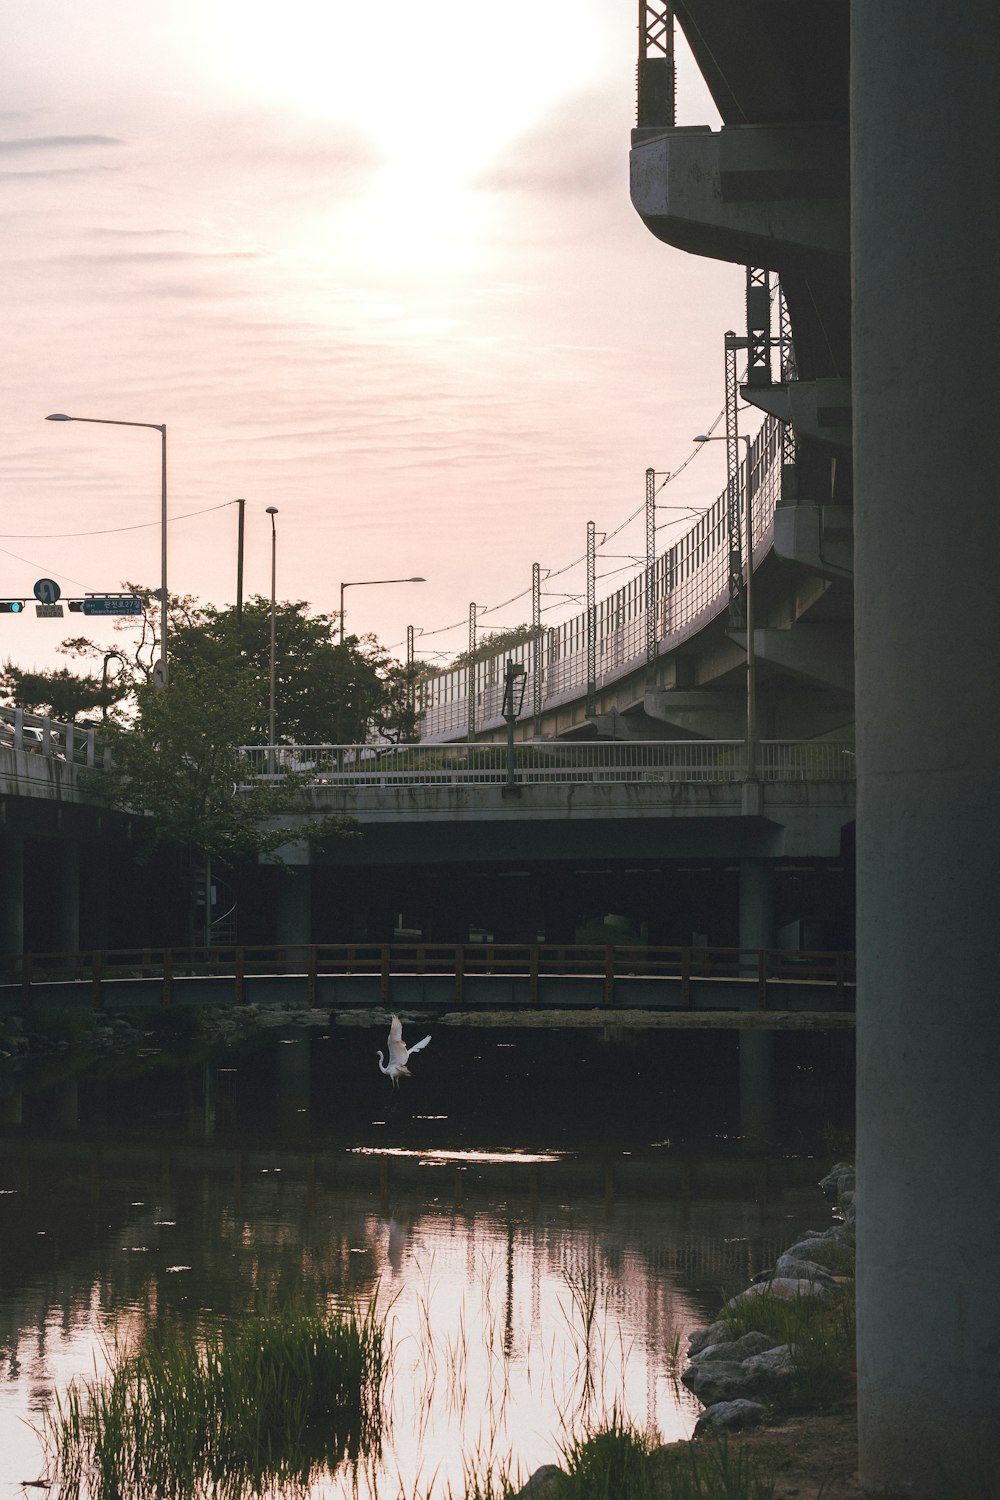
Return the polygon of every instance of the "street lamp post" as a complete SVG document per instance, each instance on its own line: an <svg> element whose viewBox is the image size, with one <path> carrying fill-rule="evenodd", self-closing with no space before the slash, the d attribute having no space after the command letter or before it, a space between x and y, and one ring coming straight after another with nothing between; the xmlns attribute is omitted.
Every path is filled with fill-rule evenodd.
<svg viewBox="0 0 1000 1500"><path fill-rule="evenodd" d="M270 623L269 678L269 745L273 748L276 742L276 718L275 699L276 665L276 534L275 516L278 512L278 507L268 506L266 512L271 517L271 578Z"/></svg>
<svg viewBox="0 0 1000 1500"><path fill-rule="evenodd" d="M339 643L343 646L345 633L344 624L344 592L346 588L354 586L370 586L379 584L421 583L427 581L421 575L407 578L382 579L341 582L340 587L340 608Z"/></svg>
<svg viewBox="0 0 1000 1500"><path fill-rule="evenodd" d="M46 420L65 422L76 421L102 425L117 425L143 428L159 432L161 436L161 574L160 597L160 623L158 660L154 666L154 684L160 688L166 685L168 673L167 619L168 613L167 570L167 424L156 424L115 419L96 419L71 416L61 413L49 414Z"/></svg>
<svg viewBox="0 0 1000 1500"><path fill-rule="evenodd" d="M746 735L746 781L756 780L756 668L754 638L753 581L753 502L751 461L751 440L748 435L736 433L736 437L746 445L746 487L744 509L744 545L746 558L744 574L747 682ZM699 444L715 441L727 442L727 437L699 434L693 440Z"/></svg>

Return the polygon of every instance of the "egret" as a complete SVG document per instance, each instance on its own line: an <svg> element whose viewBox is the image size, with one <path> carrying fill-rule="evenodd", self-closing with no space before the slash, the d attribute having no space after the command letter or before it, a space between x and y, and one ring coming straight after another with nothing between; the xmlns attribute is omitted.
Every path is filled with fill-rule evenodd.
<svg viewBox="0 0 1000 1500"><path fill-rule="evenodd" d="M388 1066L384 1066L382 1050L377 1050L380 1071L391 1078L394 1086L398 1088L398 1080L400 1075L411 1076L407 1064L409 1057L426 1046L431 1039L430 1035L408 1048L402 1040L402 1028L401 1021L396 1015L392 1015L390 1029L388 1035L388 1049L389 1061Z"/></svg>

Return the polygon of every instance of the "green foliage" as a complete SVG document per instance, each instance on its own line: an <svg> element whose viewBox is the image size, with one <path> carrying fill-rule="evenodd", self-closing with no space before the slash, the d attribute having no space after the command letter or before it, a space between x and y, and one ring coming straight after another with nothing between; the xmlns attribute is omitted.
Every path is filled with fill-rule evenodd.
<svg viewBox="0 0 1000 1500"><path fill-rule="evenodd" d="M336 639L333 618L324 614L311 615L305 601L275 604L275 681L276 737L279 742L303 744L364 743L371 731L392 739L412 738L415 726L406 668L393 661L373 637ZM235 609L207 608L201 618L177 632L170 645L175 662L179 664L237 662L253 688L247 743L269 742L270 634L270 601L257 595L244 606L238 629Z"/></svg>
<svg viewBox="0 0 1000 1500"><path fill-rule="evenodd" d="M256 708L256 686L249 674L235 670L232 658L221 653L213 659L192 654L175 662L169 687L160 693L143 683L135 691L136 715L134 722L109 724L113 768L94 777L94 787L114 806L151 813L142 853L147 857L161 844L185 846L229 865L279 848L288 838L288 830L273 821L297 806L302 777L286 776L278 783L248 779L238 748L250 739ZM321 818L309 827L317 837L343 832L343 820Z"/></svg>
<svg viewBox="0 0 1000 1500"><path fill-rule="evenodd" d="M788 1344L796 1374L788 1390L772 1402L778 1408L785 1411L813 1408L834 1402L846 1394L855 1364L856 1327L854 1285L852 1280L837 1285L832 1301L805 1295L787 1299L767 1293L738 1302L722 1315L730 1338L736 1339L753 1330L767 1335L776 1344Z"/></svg>
<svg viewBox="0 0 1000 1500"><path fill-rule="evenodd" d="M78 1045L90 1039L100 1020L99 1014L90 1007L82 1005L77 1007L35 1007L31 1010L29 1026L31 1031L42 1040L50 1042L65 1042L71 1046Z"/></svg>
<svg viewBox="0 0 1000 1500"><path fill-rule="evenodd" d="M775 1500L775 1481L744 1449L731 1450L725 1438L715 1440L691 1442L673 1445L659 1456L662 1460L656 1467L659 1480L655 1495L672 1500ZM626 1491L621 1500L630 1500Z"/></svg>
<svg viewBox="0 0 1000 1500"><path fill-rule="evenodd" d="M534 627L528 623L511 628L488 632L477 641L475 650L471 657L468 651L459 654L450 665L450 669L468 666L470 661L479 662L512 650L532 640L534 635Z"/></svg>
<svg viewBox="0 0 1000 1500"><path fill-rule="evenodd" d="M109 707L121 697L123 693L113 684L103 688L99 678L91 674L77 675L64 668L51 672L26 671L8 662L0 676L0 690L9 702L28 711L47 714L59 721L73 720L81 714Z"/></svg>
<svg viewBox="0 0 1000 1500"><path fill-rule="evenodd" d="M653 1500L657 1494L656 1479L648 1459L653 1445L649 1437L639 1432L613 1411L608 1423L599 1430L593 1430L567 1444L562 1453L566 1473L554 1491L560 1500Z"/></svg>
<svg viewBox="0 0 1000 1500"><path fill-rule="evenodd" d="M297 1310L241 1320L201 1339L176 1329L158 1336L136 1352L116 1351L106 1378L74 1384L47 1414L44 1433L50 1477L64 1495L75 1493L83 1480L93 1495L139 1500L155 1495L171 1500L201 1494L234 1498L287 1485L304 1490L326 1466L333 1468L342 1457L370 1451L377 1440L383 1378L384 1328L371 1307L367 1313L326 1316Z"/></svg>

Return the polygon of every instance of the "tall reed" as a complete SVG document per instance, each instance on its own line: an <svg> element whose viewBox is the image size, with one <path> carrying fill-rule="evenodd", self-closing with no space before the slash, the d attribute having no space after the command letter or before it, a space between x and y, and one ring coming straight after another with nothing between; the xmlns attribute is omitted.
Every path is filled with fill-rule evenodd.
<svg viewBox="0 0 1000 1500"><path fill-rule="evenodd" d="M209 1494L232 1500L285 1485L292 1494L344 1458L353 1459L377 1446L384 1370L384 1326L371 1304L366 1312L327 1316L301 1310L242 1320L200 1339L181 1331L151 1339L136 1351L114 1350L107 1376L74 1385L46 1416L43 1432L49 1481L61 1498L85 1493L97 1500L147 1500L153 1495L171 1500Z"/></svg>

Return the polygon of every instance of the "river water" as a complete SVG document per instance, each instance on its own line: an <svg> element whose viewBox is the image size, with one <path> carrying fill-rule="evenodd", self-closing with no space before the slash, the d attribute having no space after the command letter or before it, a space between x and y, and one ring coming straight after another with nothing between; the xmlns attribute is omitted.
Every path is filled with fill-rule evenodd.
<svg viewBox="0 0 1000 1500"><path fill-rule="evenodd" d="M384 1025L265 1035L239 1052L175 1060L155 1037L125 1072L110 1059L78 1070L65 1058L0 1083L0 1498L12 1500L44 1472L38 1425L56 1393L104 1368L108 1349L180 1319L201 1327L287 1300L337 1308L376 1299L392 1343L382 1445L355 1470L319 1477L314 1497L441 1495L491 1464L527 1475L613 1409L666 1441L690 1435L700 1407L675 1380L685 1336L801 1231L830 1221L816 1181L851 1144L853 1081L848 1037L775 1033L764 1077L752 1086L754 1137L747 1137L747 1079L735 1033L437 1029L397 1091L379 1072L373 1050L384 1043Z"/></svg>

